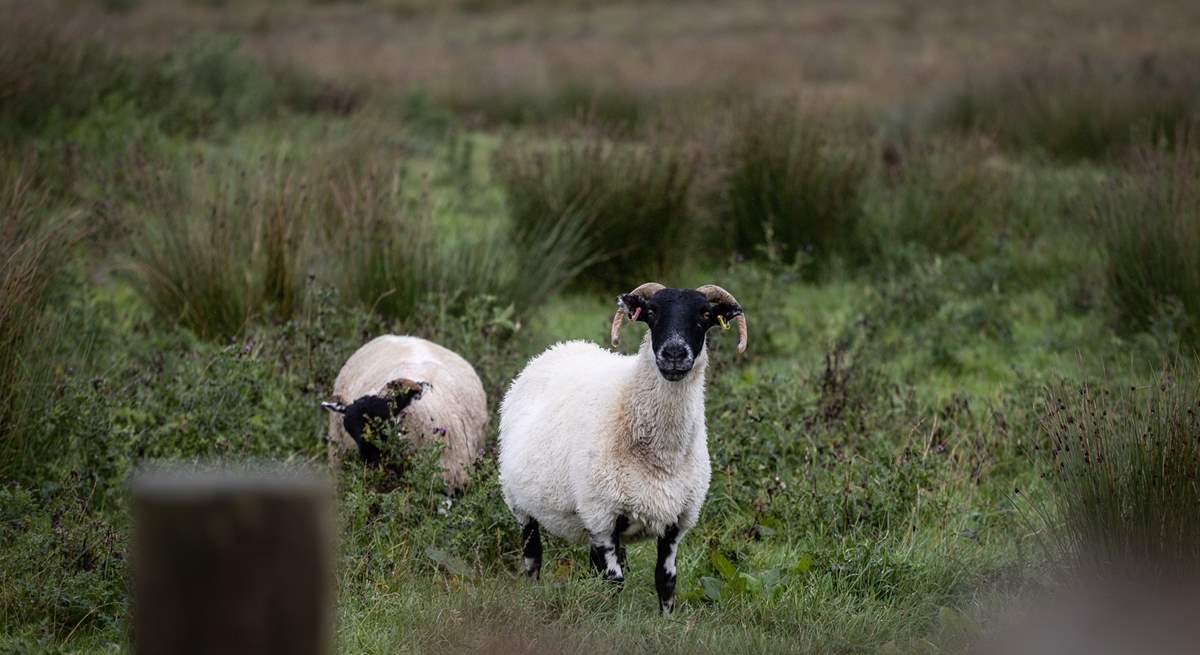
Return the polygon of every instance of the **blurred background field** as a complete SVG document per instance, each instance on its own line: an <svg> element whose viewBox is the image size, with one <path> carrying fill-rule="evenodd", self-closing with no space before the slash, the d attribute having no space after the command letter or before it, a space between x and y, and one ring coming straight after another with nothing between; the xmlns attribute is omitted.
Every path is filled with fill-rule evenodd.
<svg viewBox="0 0 1200 655"><path fill-rule="evenodd" d="M490 438L470 490L446 506L430 452L391 454L410 463L402 475L346 461L340 472L339 648L345 652L723 652L736 648L796 652L948 651L988 631L990 608L1046 584L1046 572L1094 548L1115 558L1152 552L1195 566L1200 538L1185 509L1195 498L1196 345L1200 342L1200 40L1200 6L1186 2L861 2L425 0L301 1L68 0L0 3L0 485L0 652L123 651L128 641L126 477L139 463L160 459L323 463L325 421L319 410L345 357L369 337L386 331L419 334L457 350L477 367L493 409L527 358L563 338L603 342L615 295L653 278L675 287L720 283L745 305L752 332L746 357L714 333L707 410L715 479L700 524L680 551L682 605L672 620L660 620L650 592L651 548L633 546L627 589L619 596L590 576L584 551L550 541L544 582L517 585L518 533L499 496ZM1082 436L1062 422L1074 412L1105 414ZM1096 396L1063 392L1096 382L1121 392ZM1146 507L1177 508L1132 531ZM1083 461L1062 445L1096 438Z"/></svg>

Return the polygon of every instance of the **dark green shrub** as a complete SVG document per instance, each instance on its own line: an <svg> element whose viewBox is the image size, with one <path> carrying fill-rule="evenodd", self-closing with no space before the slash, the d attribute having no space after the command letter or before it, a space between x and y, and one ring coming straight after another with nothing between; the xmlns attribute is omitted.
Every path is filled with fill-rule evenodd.
<svg viewBox="0 0 1200 655"><path fill-rule="evenodd" d="M1060 554L1096 564L1104 571L1114 564L1162 570L1180 566L1193 573L1200 567L1200 515L1194 510L1200 503L1200 439L1200 383L1196 359L1185 359L1144 383L1131 386L1115 383L1060 384L1048 390L1043 428L1049 442L1048 463L1053 467L1049 476L1057 507L1038 516L1052 522L1048 527L1052 544Z"/></svg>
<svg viewBox="0 0 1200 655"><path fill-rule="evenodd" d="M509 213L522 250L521 261L531 263L552 253L562 261L561 266L578 265L580 277L593 286L622 287L632 280L665 279L679 271L691 249L687 226L693 225L689 194L696 170L695 161L678 146L658 137L642 144L615 141L591 130L550 144L509 142L496 156L494 170L505 193ZM531 237L556 235L550 242Z"/></svg>
<svg viewBox="0 0 1200 655"><path fill-rule="evenodd" d="M1107 255L1107 290L1126 325L1143 329L1164 313L1177 310L1185 317L1200 316L1200 209L1200 152L1184 148L1173 154L1159 150L1143 150L1137 154L1131 173L1115 180L1101 196L1094 210L1097 230ZM1195 337L1199 327L1193 320L1192 326L1181 326L1186 334Z"/></svg>
<svg viewBox="0 0 1200 655"><path fill-rule="evenodd" d="M995 137L1007 147L1041 151L1062 159L1099 158L1120 152L1141 136L1171 140L1178 127L1192 120L1200 109L1200 78L1192 57L1157 57L1152 55L1135 62L1117 62L1105 59L1080 58L1068 64L1043 61L1032 62L1015 71L983 78L982 82L973 81L947 98L937 113L936 122L961 130L980 130Z"/></svg>
<svg viewBox="0 0 1200 655"><path fill-rule="evenodd" d="M820 258L836 252L852 252L859 222L862 216L861 195L867 169L859 159L838 149L831 139L829 121L802 114L790 104L752 107L735 113L733 129L721 155L725 174L716 211L717 224L714 234L720 236L724 252L731 248L744 257L755 256L771 234L787 260L802 252Z"/></svg>

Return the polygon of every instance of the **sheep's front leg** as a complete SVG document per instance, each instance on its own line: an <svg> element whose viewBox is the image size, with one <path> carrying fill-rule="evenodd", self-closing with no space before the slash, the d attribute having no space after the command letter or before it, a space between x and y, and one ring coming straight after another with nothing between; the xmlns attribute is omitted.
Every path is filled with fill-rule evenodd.
<svg viewBox="0 0 1200 655"><path fill-rule="evenodd" d="M676 559L678 543L681 537L681 532L676 524L667 528L662 536L657 539L657 560L655 572L655 582L661 610L664 616L671 614L673 610L673 599L676 583Z"/></svg>
<svg viewBox="0 0 1200 655"><path fill-rule="evenodd" d="M615 520L614 528L608 532L592 533L590 537L591 543L590 557L593 565L602 575L604 580L622 583L624 579L622 567L622 549L620 545L621 534L628 528L628 521L623 515Z"/></svg>
<svg viewBox="0 0 1200 655"><path fill-rule="evenodd" d="M527 576L535 579L539 578L542 561L542 547L538 522L531 516L522 528L523 550L523 561L524 571Z"/></svg>

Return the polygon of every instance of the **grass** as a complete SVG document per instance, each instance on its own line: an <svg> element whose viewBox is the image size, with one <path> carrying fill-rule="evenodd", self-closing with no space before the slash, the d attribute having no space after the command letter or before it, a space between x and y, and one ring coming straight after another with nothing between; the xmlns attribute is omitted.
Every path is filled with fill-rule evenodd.
<svg viewBox="0 0 1200 655"><path fill-rule="evenodd" d="M583 126L580 131L548 144L512 142L497 154L495 172L504 190L509 213L517 231L525 235L560 231L569 249L571 261L590 262L578 275L594 286L619 286L631 279L665 279L683 270L694 242L688 226L693 221L690 192L695 173L695 159L667 137L657 137L646 143L632 143L611 138L593 126ZM533 261L538 252L525 252L521 258Z"/></svg>
<svg viewBox="0 0 1200 655"><path fill-rule="evenodd" d="M1019 69L970 84L946 101L941 120L962 130L978 130L994 136L1006 146L1018 149L1036 149L1062 159L1096 159L1119 155L1141 139L1170 140L1200 112L1200 94L1196 90L1197 78L1187 55L1149 53L1139 60L1116 63L1082 55L1068 62L1042 60L1030 62Z"/></svg>
<svg viewBox="0 0 1200 655"><path fill-rule="evenodd" d="M299 260L310 221L310 201L303 184L276 162L261 162L259 169L240 166L234 162L201 160L169 163L166 176L146 171L138 202L126 210L134 235L128 270L136 290L163 319L189 328L201 337L227 339L241 332L251 320L261 315L285 320L295 312L304 276Z"/></svg>
<svg viewBox="0 0 1200 655"><path fill-rule="evenodd" d="M1044 428L1051 449L1046 453L1057 504L1042 515L1063 518L1045 526L1056 555L1102 572L1129 568L1154 575L1194 574L1200 561L1200 527L1190 509L1200 500L1200 487L1196 479L1200 456L1196 435L1200 427L1200 386L1195 359L1186 356L1141 386L1118 386L1105 381L1058 385L1047 394Z"/></svg>
<svg viewBox="0 0 1200 655"><path fill-rule="evenodd" d="M891 244L903 243L916 244L928 252L939 255L958 253L978 254L987 244L988 237L997 238L998 234L988 234L989 230L1003 229L1013 210L1012 192L1007 189L1012 177L989 163L987 148L972 144L925 144L914 147L911 152L896 155L896 161L885 165L882 175L883 188L875 191L873 201L881 204L871 209L871 223L864 229L874 232L873 238Z"/></svg>
<svg viewBox="0 0 1200 655"><path fill-rule="evenodd" d="M81 236L78 217L55 207L49 194L35 179L36 160L0 163L0 247L6 254L0 266L0 437L6 476L12 474L41 454L22 439L22 432L37 426L34 417L46 388L49 344L39 337L39 332L51 326L47 311L54 297L54 283L69 265L71 251Z"/></svg>
<svg viewBox="0 0 1200 655"><path fill-rule="evenodd" d="M344 652L729 652L863 652L949 649L989 619L989 599L1044 580L1045 565L1083 542L1123 547L1166 529L1168 554L1195 550L1186 468L1195 464L1185 404L1197 395L1191 367L1158 371L1187 341L1187 219L1194 214L1194 163L1180 141L1140 142L1141 159L1059 157L972 120L994 138L906 120L937 85L1045 21L1071 49L1088 45L1078 26L1125 15L1103 2L1052 16L1039 7L1002 21L988 2L951 13L864 7L678 4L456 7L398 12L377 3L215 5L160 2L71 15L98 32L59 31L79 24L52 20L0 43L0 82L30 93L0 110L5 254L0 301L0 432L0 652L120 652L129 641L127 478L138 465L159 459L323 465L325 418L318 409L347 355L377 333L415 333L458 351L480 372L492 411L527 360L561 339L606 340L614 294L653 277L676 286L718 283L740 298L750 321L750 351L736 357L728 334L713 333L705 398L713 481L700 521L681 546L678 613L667 621L656 615L652 544L633 544L624 592L596 581L583 549L548 538L543 581L518 578L519 533L498 492L494 420L470 490L446 504L432 451L416 451L402 473L369 468L348 457L338 474L338 648ZM1192 36L1192 9L1182 6L1112 23L1114 43L1134 46ZM1043 551L1020 510L1027 504L1066 518L1065 548ZM1098 431L1112 463L1094 467L1075 445ZM1151 119L1121 84L1097 97ZM1092 130L1074 108L1043 135ZM866 156L899 128L906 136L876 164ZM1154 503L1162 522L1130 524L1128 511ZM812 92L801 106L759 100L787 97L797 84ZM159 44L157 36L191 30L198 41ZM1046 417L1047 384L1065 401ZM1057 462L1080 475L1042 477ZM730 100L731 70L744 93Z"/></svg>
<svg viewBox="0 0 1200 655"><path fill-rule="evenodd" d="M56 5L6 2L0 7L4 19L0 50L0 90L3 142L21 142L38 135L68 136L94 113L127 110L152 117L162 132L192 136L225 132L242 124L274 118L290 112L350 113L361 107L362 99L347 85L321 83L290 70L273 69L243 51L236 37L211 33L187 39L179 46L159 55L130 56L91 36L72 33L60 25L62 18Z"/></svg>
<svg viewBox="0 0 1200 655"><path fill-rule="evenodd" d="M831 141L828 119L805 114L792 104L779 104L737 111L728 144L720 156L726 172L717 199L715 234L741 256L754 257L769 240L774 242L787 260L802 254L820 260L834 253L850 253L859 246L855 241L862 214L861 193L866 176L865 166L858 158Z"/></svg>
<svg viewBox="0 0 1200 655"><path fill-rule="evenodd" d="M1095 223L1107 253L1107 286L1120 316L1127 325L1144 328L1157 321L1173 319L1182 322L1177 331L1194 339L1197 333L1193 318L1200 309L1200 266L1193 254L1200 248L1200 157L1193 148L1171 153L1148 147L1139 152L1134 159L1132 175L1120 179L1101 196L1094 209Z"/></svg>
<svg viewBox="0 0 1200 655"><path fill-rule="evenodd" d="M337 233L330 243L331 276L342 279L345 293L363 307L394 319L411 318L430 303L440 303L447 309L461 308L472 295L494 293L505 283L509 271L500 271L495 249L496 236L484 233L476 240L446 239L435 219L427 191L415 198L408 196L408 183L402 168L375 162L369 170L359 173L347 171L331 185L332 196L340 202L331 215Z"/></svg>

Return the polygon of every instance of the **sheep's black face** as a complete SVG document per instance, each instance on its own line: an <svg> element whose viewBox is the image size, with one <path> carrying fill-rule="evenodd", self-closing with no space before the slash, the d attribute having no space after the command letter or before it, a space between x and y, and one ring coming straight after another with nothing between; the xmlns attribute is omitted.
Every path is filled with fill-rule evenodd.
<svg viewBox="0 0 1200 655"><path fill-rule="evenodd" d="M691 289L668 289L659 290L652 298L647 299L631 294L624 294L618 299L628 315L648 325L650 329L652 347L660 374L667 380L676 381L683 379L690 371L705 345L705 337L708 330L719 323L719 317L729 320L741 312L741 308L727 303L711 304L703 294Z"/></svg>
<svg viewBox="0 0 1200 655"><path fill-rule="evenodd" d="M385 427L387 421L401 415L410 404L421 396L424 387L418 386L398 387L386 396L370 395L362 396L340 410L344 414L343 426L358 448L361 456L370 464L378 461L381 453L378 447L366 440L364 433L369 430L375 431L385 440L387 433Z"/></svg>

